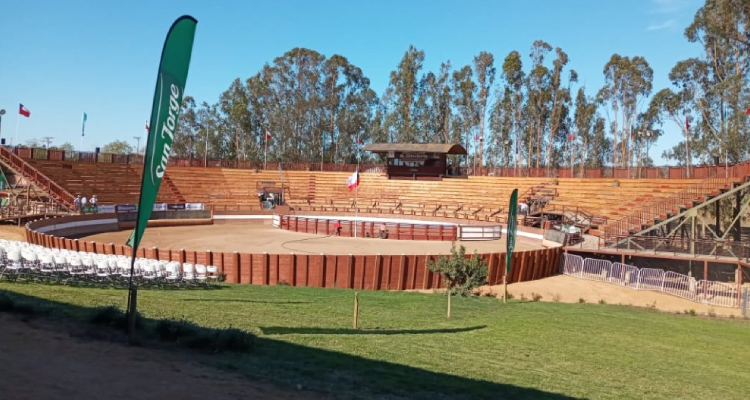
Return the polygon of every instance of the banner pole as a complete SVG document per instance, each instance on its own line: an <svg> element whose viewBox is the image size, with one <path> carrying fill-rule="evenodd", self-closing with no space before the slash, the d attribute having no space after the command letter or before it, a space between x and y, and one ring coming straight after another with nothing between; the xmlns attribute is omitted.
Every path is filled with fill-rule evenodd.
<svg viewBox="0 0 750 400"><path fill-rule="evenodd" d="M16 129L15 142L16 140L15 146L17 146L19 145L18 140L19 142L19 135L20 117L20 113L18 113L17 116L17 122Z"/></svg>
<svg viewBox="0 0 750 400"><path fill-rule="evenodd" d="M193 17L185 15L175 20L166 35L160 59L156 82L150 122L144 158L135 227L126 244L131 248L131 257L130 274L128 282L127 334L129 343L135 343L135 336L137 309L137 285L134 286L135 264L140 242L148 223L167 165L178 123L180 105L182 101L188 73L197 21Z"/></svg>

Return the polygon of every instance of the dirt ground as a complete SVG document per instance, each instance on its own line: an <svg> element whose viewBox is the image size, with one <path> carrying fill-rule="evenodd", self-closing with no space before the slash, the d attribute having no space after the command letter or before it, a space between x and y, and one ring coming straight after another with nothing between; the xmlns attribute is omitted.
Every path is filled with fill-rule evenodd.
<svg viewBox="0 0 750 400"><path fill-rule="evenodd" d="M25 322L14 316L0 313L0 397L7 400L38 399L52 400L59 399L194 399L198 400L249 399L307 399L322 398L319 394L302 391L286 390L264 382L253 381L242 376L201 365L186 353L126 346L122 344L82 337L75 327L62 329L60 325L34 320Z"/></svg>
<svg viewBox="0 0 750 400"><path fill-rule="evenodd" d="M639 291L607 283L585 280L563 275L559 275L539 280L508 285L508 290L515 299L520 299L522 295L528 299L532 299L532 292L542 295L541 301L553 302L559 295L558 302L577 303L583 298L587 303L597 303L603 299L608 304L618 304L642 307L652 307L665 312L682 312L693 309L696 313L704 315L710 312L720 315L727 316L731 315L740 316L740 309L713 306L689 301L667 294L650 291ZM503 291L502 285L486 286L481 289L485 292L489 291L501 295Z"/></svg>
<svg viewBox="0 0 750 400"><path fill-rule="evenodd" d="M8 240L22 241L26 241L25 231L24 227L20 227L12 225L0 225L0 238Z"/></svg>
<svg viewBox="0 0 750 400"><path fill-rule="evenodd" d="M330 254L450 254L451 242L390 240L336 237L293 232L277 229L265 224L219 224L217 225L147 228L140 247L153 247L202 251L207 250L227 252L239 251L244 253L261 252L276 254L291 252L317 254L321 253ZM506 240L504 236L501 240L487 241L462 241L456 242L465 246L468 254L476 250L481 253L501 252L505 250ZM131 231L125 231L104 233L85 237L84 239L101 243L115 243L124 244ZM541 240L532 239L518 236L515 250L527 250L541 247Z"/></svg>

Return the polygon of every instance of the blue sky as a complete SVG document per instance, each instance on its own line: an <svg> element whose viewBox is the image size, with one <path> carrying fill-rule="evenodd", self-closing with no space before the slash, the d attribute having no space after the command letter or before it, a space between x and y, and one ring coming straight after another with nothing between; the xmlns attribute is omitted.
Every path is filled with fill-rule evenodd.
<svg viewBox="0 0 750 400"><path fill-rule="evenodd" d="M541 39L565 51L591 96L603 85L603 67L613 53L644 56L654 69L654 92L669 85L667 73L678 60L700 55L702 49L684 39L683 32L703 2L699 0L613 0L441 1L233 1L29 1L7 2L0 8L0 107L8 111L2 122L2 137L14 138L18 103L23 103L33 115L20 121L19 142L51 136L55 145L68 141L79 147L82 111L89 115L82 149L89 151L117 139L135 143L134 136L144 136L144 120L149 116L160 52L167 29L176 17L187 13L199 20L186 93L201 101L215 102L235 77L246 78L258 72L263 64L295 47L307 47L328 56L339 53L362 69L380 95L388 84L389 72L394 69L410 44L425 52L425 70L437 71L440 63L449 59L455 68L469 63L481 50L493 53L498 64L513 49L526 56L534 40ZM659 164L661 151L680 141L677 127L666 124L667 135L650 152Z"/></svg>

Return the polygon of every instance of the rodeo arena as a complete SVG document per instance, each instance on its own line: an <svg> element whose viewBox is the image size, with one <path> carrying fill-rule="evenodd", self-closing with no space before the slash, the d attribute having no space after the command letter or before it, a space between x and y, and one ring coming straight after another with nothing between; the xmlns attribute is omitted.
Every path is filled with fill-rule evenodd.
<svg viewBox="0 0 750 400"><path fill-rule="evenodd" d="M131 277L129 248L123 245L134 225L142 171L142 156L77 152L2 146L0 150L4 186L1 213L3 222L24 227L26 241L0 241L0 277L10 280L39 280L78 284L125 284L132 278L141 285L210 285L219 280L237 284L350 288L366 290L425 290L442 288L439 276L427 268L427 262L447 253L454 241L488 261L488 286L502 283L506 270L505 239L510 192L518 188L517 244L507 278L509 284L545 279L557 274L624 287L633 291L657 291L695 303L747 312L750 275L749 230L743 225L750 203L750 163L722 166L693 167L690 172L678 167L585 169L571 177L571 170L481 169L468 174L466 168L453 168L448 159L468 154L460 144L368 144L364 149L380 156L381 165L306 164L271 162L260 164L228 160L170 159ZM81 196L98 199L81 204Z"/></svg>

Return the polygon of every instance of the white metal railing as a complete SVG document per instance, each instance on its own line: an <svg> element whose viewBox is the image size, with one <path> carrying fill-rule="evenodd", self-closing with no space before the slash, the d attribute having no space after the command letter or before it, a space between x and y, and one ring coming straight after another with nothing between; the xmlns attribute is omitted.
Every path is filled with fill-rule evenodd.
<svg viewBox="0 0 750 400"><path fill-rule="evenodd" d="M692 277L674 272L651 268L644 268L640 269L634 266L602 260L583 258L579 256L565 253L562 258L560 269L563 274L583 279L599 281L632 288L636 290L650 290L664 293L683 298L691 301L724 307L739 307L739 294L737 286L729 283L703 280L697 281Z"/></svg>

